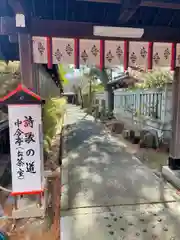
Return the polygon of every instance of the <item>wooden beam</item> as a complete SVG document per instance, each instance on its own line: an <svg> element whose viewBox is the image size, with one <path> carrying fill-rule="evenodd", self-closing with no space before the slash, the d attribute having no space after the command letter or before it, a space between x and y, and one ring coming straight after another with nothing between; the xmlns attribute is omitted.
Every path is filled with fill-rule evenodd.
<svg viewBox="0 0 180 240"><path fill-rule="evenodd" d="M124 23L129 21L131 17L135 14L140 5L141 1L142 0L122 0L121 12L120 13L119 21L121 21L121 23Z"/></svg>
<svg viewBox="0 0 180 240"><path fill-rule="evenodd" d="M3 49L2 45L0 43L0 59L6 61L7 60L5 55Z"/></svg>
<svg viewBox="0 0 180 240"><path fill-rule="evenodd" d="M79 38L87 36L92 36L93 34L93 25L92 23L76 22L72 21L68 21L50 20L32 19L31 24L31 29L32 35L39 36L45 36L58 37L56 36L63 37L73 37L73 38L77 37Z"/></svg>
<svg viewBox="0 0 180 240"><path fill-rule="evenodd" d="M129 21L136 12L138 8L137 6L137 8L127 9L123 9L123 11L121 11L120 15L119 20L121 23L125 23Z"/></svg>
<svg viewBox="0 0 180 240"><path fill-rule="evenodd" d="M1 34L0 39L0 49L3 54L5 59L8 60L19 60L18 48L18 44L16 43L12 43L8 41L8 36L2 36Z"/></svg>
<svg viewBox="0 0 180 240"><path fill-rule="evenodd" d="M29 31L32 36L41 36L62 37L77 38L98 39L121 40L119 39L127 40L123 38L109 37L104 38L98 37L93 36L93 28L94 24L92 23L74 22L53 20L32 19ZM171 42L180 42L180 33L179 28L164 27L160 27L156 26L157 27L144 27L144 34L141 39L135 39L142 41L150 41ZM0 35L13 35L19 32L24 31L15 27L15 18L3 17L0 20ZM134 40L133 38L128 40ZM143 27L141 26L135 26L138 27Z"/></svg>
<svg viewBox="0 0 180 240"><path fill-rule="evenodd" d="M0 20L0 35L13 35L17 34L16 24L15 19L11 17L5 16L6 17L1 17Z"/></svg>
<svg viewBox="0 0 180 240"><path fill-rule="evenodd" d="M7 0L1 0L0 3L0 16L6 16L7 15L7 11L8 7L7 4Z"/></svg>
<svg viewBox="0 0 180 240"><path fill-rule="evenodd" d="M152 7L159 8L172 9L177 10L175 9L180 9L180 3L174 3L158 1L148 0L142 0L141 4L139 5L141 6ZM75 0L77 1L94 2L101 3L118 4L122 4L122 0Z"/></svg>
<svg viewBox="0 0 180 240"><path fill-rule="evenodd" d="M18 35L19 47L20 69L21 67L21 80L24 85L28 88L32 90L34 90L33 87L34 87L33 78L33 68L32 51L32 42L31 35L22 33L20 33Z"/></svg>
<svg viewBox="0 0 180 240"><path fill-rule="evenodd" d="M31 34L35 36L46 36L59 37L80 38L87 38L98 39L101 37L95 37L93 34L93 23L73 22L66 21L50 20L41 20L33 19L31 23ZM144 30L144 35L141 40L152 41L180 41L180 32L178 28L164 27L160 27L156 26L158 27L145 27ZM113 38L116 39L118 38Z"/></svg>
<svg viewBox="0 0 180 240"><path fill-rule="evenodd" d="M12 43L17 43L18 42L18 38L17 35L9 35L9 42Z"/></svg>
<svg viewBox="0 0 180 240"><path fill-rule="evenodd" d="M15 14L17 13L21 13L25 14L24 8L23 7L20 1L21 0L8 0L8 3L9 5L13 10Z"/></svg>
<svg viewBox="0 0 180 240"><path fill-rule="evenodd" d="M28 32L29 21L30 17L30 12L27 8L27 7L24 2L23 0L7 0L9 5L13 11L15 16L17 15L15 14L23 14L25 17L25 27L23 27L24 30L22 31L27 32Z"/></svg>
<svg viewBox="0 0 180 240"><path fill-rule="evenodd" d="M172 9L176 10L180 9L180 3L175 3L165 2L155 1L155 2L151 0L143 0L140 5L140 6L147 7L163 8L168 9Z"/></svg>
<svg viewBox="0 0 180 240"><path fill-rule="evenodd" d="M83 2L81 1L88 2L92 2L103 3L107 3L120 4L121 2L121 0L77 0L75 1L79 1Z"/></svg>
<svg viewBox="0 0 180 240"><path fill-rule="evenodd" d="M31 21L31 25L29 30L33 36L40 36L61 37L74 37L72 38L79 37L92 36L93 34L93 24L89 23L79 22L59 21L60 20L34 19L32 17ZM0 35L13 35L18 33L19 32L23 31L23 29L18 29L16 28L15 19L10 17L1 17L0 20Z"/></svg>

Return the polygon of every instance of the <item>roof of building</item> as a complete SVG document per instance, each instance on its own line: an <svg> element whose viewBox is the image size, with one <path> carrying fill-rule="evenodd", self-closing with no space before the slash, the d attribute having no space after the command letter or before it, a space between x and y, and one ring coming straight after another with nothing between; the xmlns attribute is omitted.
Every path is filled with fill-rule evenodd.
<svg viewBox="0 0 180 240"><path fill-rule="evenodd" d="M46 19L63 20L85 22L89 22L97 24L110 25L114 26L125 25L129 25L134 27L139 26L158 26L179 27L180 23L180 0L111 0L37 0L1 0L0 15L3 16L14 16L14 10L17 9L23 8L27 14L31 17Z"/></svg>
<svg viewBox="0 0 180 240"><path fill-rule="evenodd" d="M36 19L63 20L73 22L84 22L98 25L109 26L118 26L145 27L150 30L146 35L146 39L150 39L152 35L157 34L163 36L160 38L166 38L179 42L180 38L179 28L180 24L180 0L106 0L32 0L1 0L0 11L0 16L7 16L14 17L16 12L23 12L28 18L29 23L31 23L31 18ZM9 36L0 36L0 59L11 60L16 60L19 58L18 47L18 43L9 43ZM167 32L173 29L173 34ZM57 26L53 27L57 29ZM160 30L164 27L162 31Z"/></svg>

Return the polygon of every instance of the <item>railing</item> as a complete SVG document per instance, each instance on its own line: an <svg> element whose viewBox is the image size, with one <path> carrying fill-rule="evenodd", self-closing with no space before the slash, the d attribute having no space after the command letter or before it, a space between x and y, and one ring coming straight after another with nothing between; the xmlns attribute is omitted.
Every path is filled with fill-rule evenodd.
<svg viewBox="0 0 180 240"><path fill-rule="evenodd" d="M172 110L172 86L170 85L159 91L153 89L149 90L143 90L127 91L120 89L114 91L114 110L113 112L116 119L122 121L127 125L133 125L141 129L153 129L158 133L158 137L167 139L171 137L171 132ZM101 109L102 103L105 99L105 94L96 94L95 96L94 103L99 106L99 112Z"/></svg>
<svg viewBox="0 0 180 240"><path fill-rule="evenodd" d="M130 115L138 117L147 117L151 119L162 121L164 121L165 113L164 115L165 109L164 110L165 104L165 91L142 91L142 92L138 90L136 91L127 91L127 92L119 90L114 91L114 107L115 111L118 111L122 113L124 112L125 115Z"/></svg>

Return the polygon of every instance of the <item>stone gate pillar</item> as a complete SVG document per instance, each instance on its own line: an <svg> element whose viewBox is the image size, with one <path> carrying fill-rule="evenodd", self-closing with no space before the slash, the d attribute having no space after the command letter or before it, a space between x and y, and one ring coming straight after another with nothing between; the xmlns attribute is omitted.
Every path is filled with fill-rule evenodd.
<svg viewBox="0 0 180 240"><path fill-rule="evenodd" d="M180 67L177 67L175 70L173 82L172 99L172 136L170 144L170 150L168 164L171 170L176 170L180 169Z"/></svg>

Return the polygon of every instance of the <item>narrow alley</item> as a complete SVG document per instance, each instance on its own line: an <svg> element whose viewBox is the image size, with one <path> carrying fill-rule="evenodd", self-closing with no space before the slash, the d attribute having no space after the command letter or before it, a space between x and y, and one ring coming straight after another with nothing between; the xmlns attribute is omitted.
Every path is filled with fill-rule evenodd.
<svg viewBox="0 0 180 240"><path fill-rule="evenodd" d="M134 240L167 239L171 240L180 239L180 231L178 231L180 220L179 196L177 190L162 179L157 177L148 167L144 165L135 157L125 151L124 144L108 133L100 122L95 122L91 116L87 116L80 108L76 106L68 105L67 114L65 122L68 126L66 144L65 143L66 150L65 157L63 161L63 171L67 173L67 181L62 188L66 189L67 199L67 207L62 212L61 224L62 240L88 240L93 239L98 240L121 239Z"/></svg>

